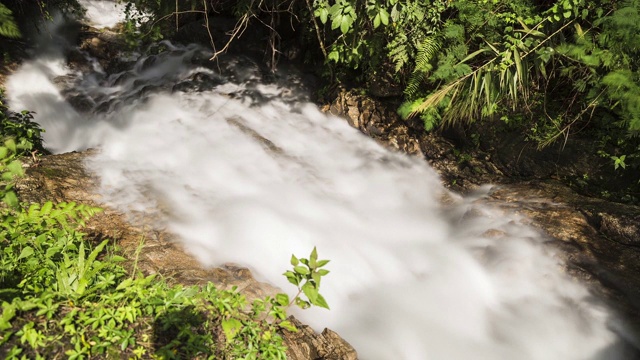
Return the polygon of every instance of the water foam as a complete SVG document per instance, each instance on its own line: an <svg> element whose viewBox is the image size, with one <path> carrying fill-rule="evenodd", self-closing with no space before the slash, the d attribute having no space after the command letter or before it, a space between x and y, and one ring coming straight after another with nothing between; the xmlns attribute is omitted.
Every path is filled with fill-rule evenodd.
<svg viewBox="0 0 640 360"><path fill-rule="evenodd" d="M113 27L125 20L125 4L122 2L103 0L79 0L78 3L83 6L86 11L85 14L86 20L92 25L99 28Z"/></svg>

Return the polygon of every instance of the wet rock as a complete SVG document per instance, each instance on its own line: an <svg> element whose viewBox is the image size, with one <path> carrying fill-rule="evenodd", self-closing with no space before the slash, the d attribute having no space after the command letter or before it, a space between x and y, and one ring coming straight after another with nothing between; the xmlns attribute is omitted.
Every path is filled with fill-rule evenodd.
<svg viewBox="0 0 640 360"><path fill-rule="evenodd" d="M640 207L615 203L580 195L565 185L552 181L530 181L494 187L486 201L493 206L524 215L529 224L539 229L548 236L551 244L562 251L556 254L563 258L567 265L567 271L590 285L592 290L609 300L610 306L627 319L626 324L634 332L640 335L640 268Z"/></svg>
<svg viewBox="0 0 640 360"><path fill-rule="evenodd" d="M354 348L336 333L329 329L326 329L320 334L315 333L310 327L304 325L294 318L289 318L299 331L297 332L284 331L283 336L285 344L288 348L287 355L287 359L292 360L307 360L311 359L336 360L357 360L357 354Z"/></svg>
<svg viewBox="0 0 640 360"><path fill-rule="evenodd" d="M200 92L210 90L226 82L224 78L219 75L215 74L203 73L197 73L192 75L188 78L173 86L172 91L175 92L179 91L184 92Z"/></svg>
<svg viewBox="0 0 640 360"><path fill-rule="evenodd" d="M376 73L372 74L368 83L368 89L370 94L378 98L399 97L403 95L403 88L400 84L396 83L393 79L393 75L391 71L384 73Z"/></svg>
<svg viewBox="0 0 640 360"><path fill-rule="evenodd" d="M79 45L79 49L86 52L92 57L97 58L104 70L110 73L118 72L117 69L121 67L121 62L126 62L122 57L121 51L126 48L126 44L123 35L117 32L107 29L99 29L87 26L85 26L80 30Z"/></svg>
<svg viewBox="0 0 640 360"><path fill-rule="evenodd" d="M341 90L333 102L323 109L331 114L344 117L352 127L356 128L388 148L425 158L443 177L445 186L458 191L467 191L478 185L489 182L494 182L502 176L502 172L490 162L486 160L486 156L474 153L469 154L464 158L456 148L454 144L438 134L424 132L423 125L414 119L402 120L395 111L390 110L385 104L366 95L361 94L354 90L347 91Z"/></svg>

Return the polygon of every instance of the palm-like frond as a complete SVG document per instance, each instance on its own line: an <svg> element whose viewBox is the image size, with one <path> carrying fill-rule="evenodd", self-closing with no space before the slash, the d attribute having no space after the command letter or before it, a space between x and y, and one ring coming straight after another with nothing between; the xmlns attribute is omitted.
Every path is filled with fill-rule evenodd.
<svg viewBox="0 0 640 360"><path fill-rule="evenodd" d="M409 97L415 96L418 92L427 74L432 68L432 62L435 58L438 52L442 47L442 38L436 35L432 35L424 39L419 46L415 61L415 66L404 93Z"/></svg>
<svg viewBox="0 0 640 360"><path fill-rule="evenodd" d="M9 9L0 2L0 36L12 38L18 38L21 36L20 31L13 17L10 9Z"/></svg>

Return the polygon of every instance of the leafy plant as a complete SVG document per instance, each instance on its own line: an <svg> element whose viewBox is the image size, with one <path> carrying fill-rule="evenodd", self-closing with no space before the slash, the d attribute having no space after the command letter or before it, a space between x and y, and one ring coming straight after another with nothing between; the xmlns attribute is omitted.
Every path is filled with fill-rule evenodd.
<svg viewBox="0 0 640 360"><path fill-rule="evenodd" d="M41 128L39 124L34 121L34 113L26 110L19 113L10 113L0 117L0 134L5 138L13 138L16 143L16 147L19 155L29 155L33 152L46 153L46 150L44 149L42 135L45 131Z"/></svg>
<svg viewBox="0 0 640 360"><path fill-rule="evenodd" d="M614 160L614 169L616 170L619 168L625 169L626 167L625 158L626 160L626 155L621 155L620 157L616 156L611 156L611 159Z"/></svg>
<svg viewBox="0 0 640 360"><path fill-rule="evenodd" d="M0 272L2 315L0 319L0 346L9 349L8 358L25 354L36 357L64 353L70 358L101 356L125 356L136 358L151 354L166 358L224 357L284 359L286 350L279 332L283 329L297 331L291 322L287 320L286 310L292 304L328 306L319 293L319 280L329 272L320 268L329 261L318 261L315 249L309 259L300 259L309 266L293 268L293 275L310 301L300 300L297 295L291 303L286 293L256 300L247 312L245 297L234 290L217 290L211 282L202 287L169 286L165 281L154 276L129 275L119 263L126 260L115 254L107 239L93 247L76 228L100 209L69 203L54 204L48 202L40 206L35 204L24 210L6 210L2 215L3 221L0 225Z"/></svg>
<svg viewBox="0 0 640 360"><path fill-rule="evenodd" d="M12 38L17 38L21 37L20 31L16 23L11 10L1 3L0 4L0 36Z"/></svg>
<svg viewBox="0 0 640 360"><path fill-rule="evenodd" d="M321 268L328 264L330 260L319 260L315 246L308 259L304 258L297 259L293 254L290 261L293 269L288 271L283 274L289 282L298 287L298 294L294 297L293 302L301 308L305 309L313 305L329 309L329 306L323 296L319 293L320 285L322 277L327 275L329 271ZM307 300L300 297L301 293L305 295Z"/></svg>
<svg viewBox="0 0 640 360"><path fill-rule="evenodd" d="M0 200L7 205L14 208L18 207L18 198L13 190L15 178L23 175L22 163L17 159L19 151L17 146L13 138L4 139L3 146L0 146Z"/></svg>

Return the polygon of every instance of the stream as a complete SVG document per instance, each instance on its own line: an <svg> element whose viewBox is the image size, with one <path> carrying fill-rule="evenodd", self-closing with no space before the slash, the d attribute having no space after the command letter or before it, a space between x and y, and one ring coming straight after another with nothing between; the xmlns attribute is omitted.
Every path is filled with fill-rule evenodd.
<svg viewBox="0 0 640 360"><path fill-rule="evenodd" d="M331 260L320 290L331 308L294 311L295 316L318 330L329 326L354 346L362 359L512 359L531 360L568 359L627 359L624 329L607 307L582 284L567 274L557 250L544 244L548 239L516 215L481 204L489 185L464 198L443 188L437 173L422 159L389 151L349 126L345 120L324 114L308 100L304 74L285 68L274 75L263 72L251 59L241 56L229 57L217 64L207 62L211 50L196 45L156 44L152 55L133 56L128 69L111 75L85 53L93 71L81 72L69 68L63 55L64 40L55 38L60 22L51 24L53 40L8 79L7 90L12 110L32 109L45 130L45 147L56 153L96 148L100 150L86 165L100 177L104 203L132 214L132 218L154 215L162 227L176 234L186 249L207 267L232 262L250 268L257 279L274 284L293 296L296 291L283 276L292 253L306 258L315 245L321 258ZM53 80L64 76L75 79L74 91L82 94L92 105L92 110L81 114L68 103ZM113 7L90 12L89 16L104 27L117 17ZM98 1L83 1L87 7L104 5Z"/></svg>

